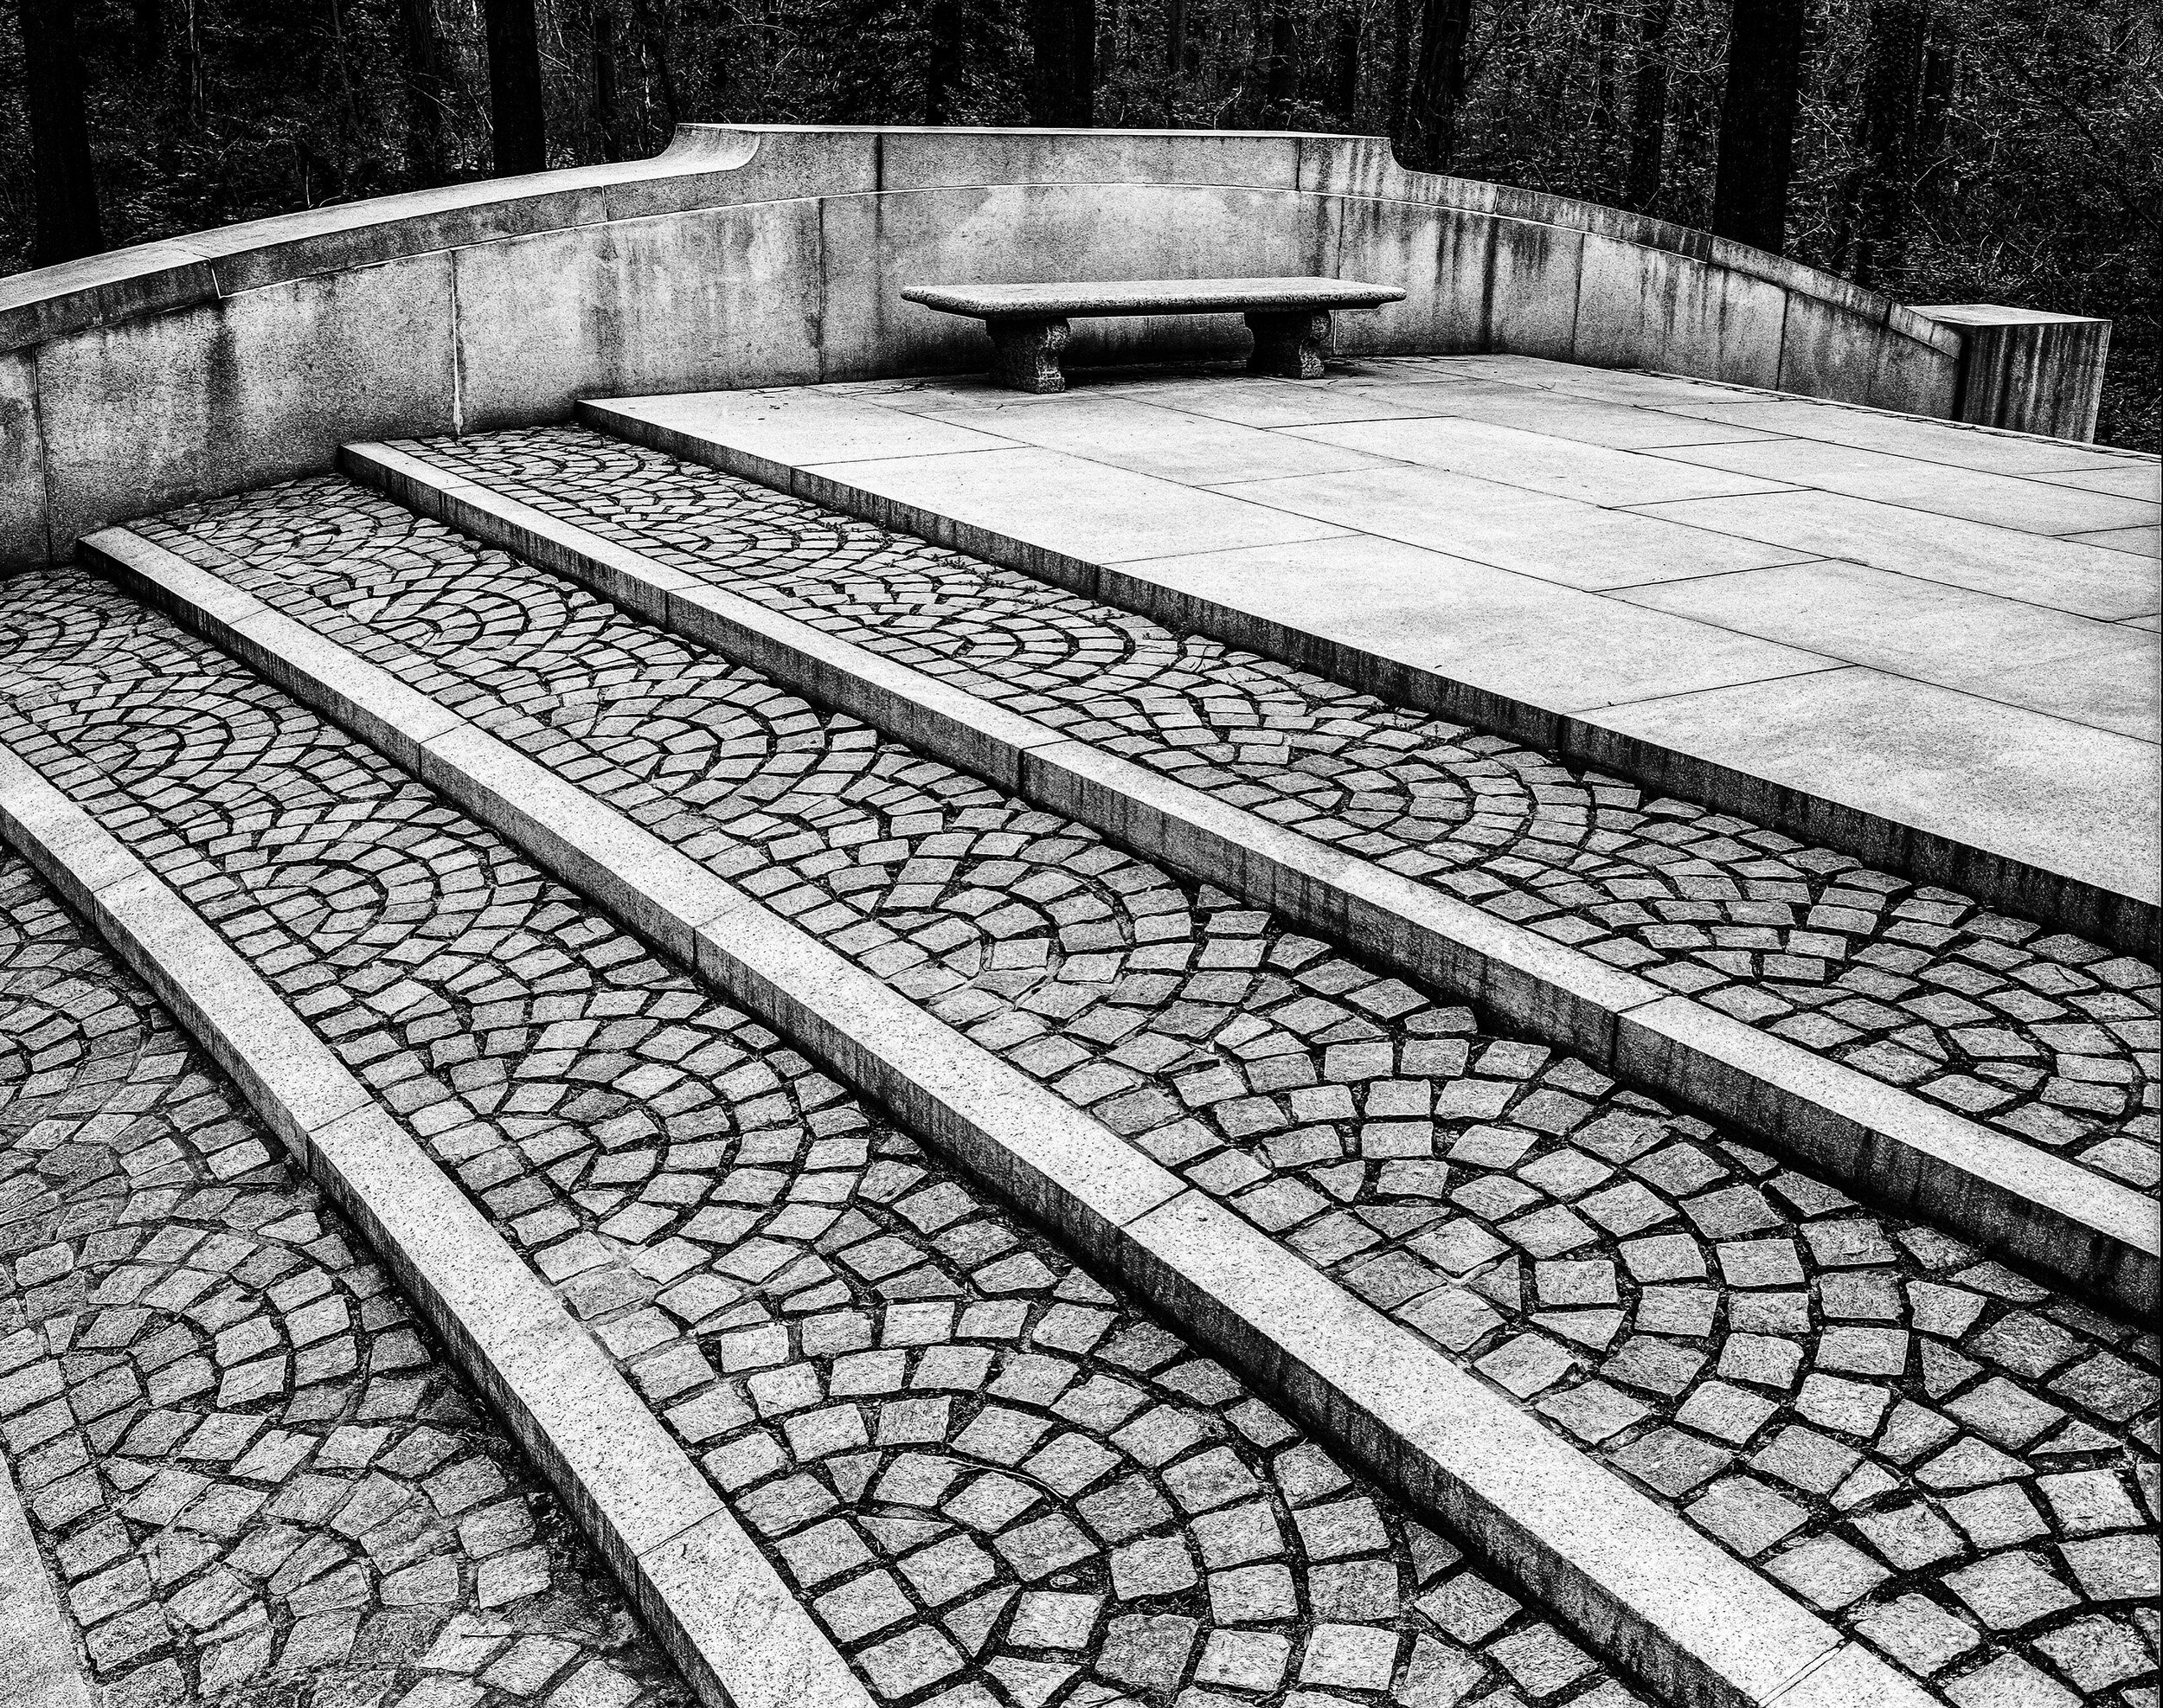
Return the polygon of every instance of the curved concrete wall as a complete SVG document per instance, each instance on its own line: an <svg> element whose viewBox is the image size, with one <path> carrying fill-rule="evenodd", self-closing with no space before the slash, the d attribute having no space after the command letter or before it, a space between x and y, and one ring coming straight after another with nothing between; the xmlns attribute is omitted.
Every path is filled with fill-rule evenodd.
<svg viewBox="0 0 2163 1708"><path fill-rule="evenodd" d="M0 563L64 556L80 533L189 500L327 466L341 440L460 431L562 418L576 397L865 378L982 368L989 351L979 328L900 301L908 280L1327 273L1404 284L1407 301L1340 320L1340 349L1356 354L1500 350L1617 366L1644 366L1942 416L1953 408L1961 335L1845 281L1749 248L1592 204L1400 170L1381 138L1250 133L685 126L656 159L386 198L196 234L0 280ZM1238 323L1222 318L1077 324L1074 363L1235 348Z"/></svg>

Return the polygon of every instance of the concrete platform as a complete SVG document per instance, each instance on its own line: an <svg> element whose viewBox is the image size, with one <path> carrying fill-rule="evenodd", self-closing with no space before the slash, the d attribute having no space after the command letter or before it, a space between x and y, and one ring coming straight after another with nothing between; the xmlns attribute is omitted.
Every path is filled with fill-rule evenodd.
<svg viewBox="0 0 2163 1708"><path fill-rule="evenodd" d="M947 542L1380 691L1425 703L2137 948L2153 938L2158 893L2158 469L2155 459L1691 381L1500 356L1366 361L1306 384L1216 372L1083 374L1066 395L1024 398L970 378L619 400L585 408L595 423Z"/></svg>

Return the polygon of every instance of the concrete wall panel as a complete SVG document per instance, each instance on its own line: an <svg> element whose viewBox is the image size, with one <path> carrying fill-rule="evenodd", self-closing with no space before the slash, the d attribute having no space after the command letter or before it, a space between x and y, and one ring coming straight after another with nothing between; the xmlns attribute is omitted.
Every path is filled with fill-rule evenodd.
<svg viewBox="0 0 2163 1708"><path fill-rule="evenodd" d="M820 377L821 249L818 202L799 198L535 235L455 251L463 427L472 430L567 416L576 397L815 382Z"/></svg>
<svg viewBox="0 0 2163 1708"><path fill-rule="evenodd" d="M451 322L451 256L440 253L266 287L196 309L112 325L40 348L36 362L55 551L67 550L79 534L197 498L328 467L344 440L450 431L455 392Z"/></svg>
<svg viewBox="0 0 2163 1708"><path fill-rule="evenodd" d="M1573 359L1585 233L1509 220L1490 222L1494 234L1480 339L1481 349L1567 361Z"/></svg>
<svg viewBox="0 0 2163 1708"><path fill-rule="evenodd" d="M45 453L36 410L35 357L25 351L0 356L0 566L40 561L48 553L46 529Z"/></svg>
<svg viewBox="0 0 2163 1708"><path fill-rule="evenodd" d="M388 197L175 240L0 283L0 426L36 415L43 442L13 430L0 563L67 549L76 530L328 464L339 440L561 417L577 396L968 370L989 360L981 329L899 301L908 279L1095 278L1327 272L1405 285L1408 301L1339 324L1346 354L1487 350L1669 369L1950 414L1959 336L1869 292L1783 260L1619 210L1400 169L1382 138L1261 134L688 126L658 159ZM1076 324L1075 363L1232 354L1245 345L1236 320L1207 317Z"/></svg>
<svg viewBox="0 0 2163 1708"><path fill-rule="evenodd" d="M1336 346L1343 354L1456 353L1481 350L1486 335L1485 309L1495 232L1494 222L1447 209L1343 197L1332 199L1337 215L1334 254L1325 270L1338 276L1400 285L1409 292L1405 300L1368 314L1339 316Z"/></svg>

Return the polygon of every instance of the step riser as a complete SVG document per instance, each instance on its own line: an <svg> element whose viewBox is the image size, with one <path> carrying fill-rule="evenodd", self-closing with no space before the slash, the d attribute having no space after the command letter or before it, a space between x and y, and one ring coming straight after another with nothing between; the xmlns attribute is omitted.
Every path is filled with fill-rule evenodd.
<svg viewBox="0 0 2163 1708"><path fill-rule="evenodd" d="M289 655L277 665L282 686L354 732L405 726L384 750L416 752L420 775L547 870L823 1058L841 1076L1143 1297L1358 1458L1388 1486L1487 1549L1492 1557L1606 1655L1687 1708L1832 1707L1877 1690L1887 1705L1920 1704L1929 1698L1781 1590L1273 1240L1193 1191L1080 1111L606 806L469 724L420 737L407 707L369 697L396 685L387 675L316 636L306 657ZM284 620L241 615L232 588L121 530L98 538L102 561L207 638L250 659ZM225 587L221 615L182 588Z"/></svg>
<svg viewBox="0 0 2163 1708"><path fill-rule="evenodd" d="M683 1675L709 1708L870 1708L870 1698L677 1445L563 1306L494 1228L261 978L184 901L3 744L0 744L0 833L82 915L240 1087L248 1103L365 1238L457 1364L549 1481Z"/></svg>
<svg viewBox="0 0 2163 1708"><path fill-rule="evenodd" d="M881 527L985 559L1087 597L1330 678L1390 702L1493 730L1580 766L1628 779L1651 792L1693 800L1855 857L1871 866L1980 898L1993 906L2153 960L2163 956L2163 911L2157 905L1666 748L1197 597L1177 594L1143 578L872 492L838 478L807 471L653 422L606 403L580 401L575 414L582 424L655 450L749 479Z"/></svg>
<svg viewBox="0 0 2163 1708"><path fill-rule="evenodd" d="M1088 825L1128 849L1251 900L1392 969L1481 1005L1523 1031L1807 1162L1876 1204L1924 1217L2092 1298L2141 1314L2157 1310L2163 1273L2153 1207L2134 1192L1518 926L960 691L915 671L470 484L455 481L388 446L347 446L346 470L412 509L563 576L644 619L876 727L893 738Z"/></svg>

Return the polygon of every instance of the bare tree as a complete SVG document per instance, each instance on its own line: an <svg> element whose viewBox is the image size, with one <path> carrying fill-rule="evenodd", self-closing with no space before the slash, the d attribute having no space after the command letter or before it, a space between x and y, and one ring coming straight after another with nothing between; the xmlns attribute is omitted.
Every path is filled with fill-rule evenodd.
<svg viewBox="0 0 2163 1708"><path fill-rule="evenodd" d="M491 98L493 170L499 176L542 171L546 166L545 125L535 0L485 0L485 29Z"/></svg>
<svg viewBox="0 0 2163 1708"><path fill-rule="evenodd" d="M34 266L52 265L98 253L105 247L85 115L81 63L75 35L74 0L19 0L19 18L25 57L26 107L31 138L35 206Z"/></svg>
<svg viewBox="0 0 2163 1708"><path fill-rule="evenodd" d="M1807 0L1733 0L1712 215L1714 234L1778 254L1784 248Z"/></svg>

